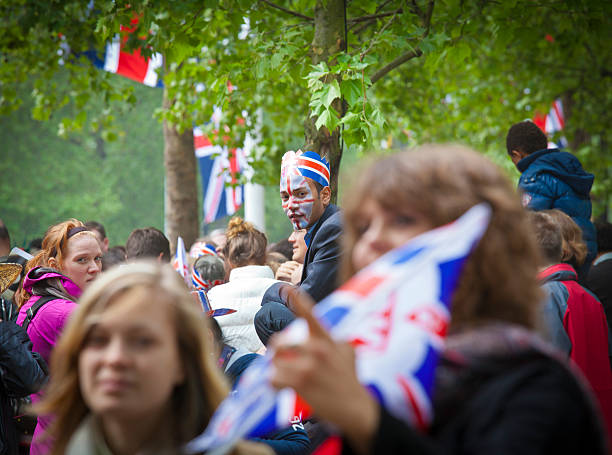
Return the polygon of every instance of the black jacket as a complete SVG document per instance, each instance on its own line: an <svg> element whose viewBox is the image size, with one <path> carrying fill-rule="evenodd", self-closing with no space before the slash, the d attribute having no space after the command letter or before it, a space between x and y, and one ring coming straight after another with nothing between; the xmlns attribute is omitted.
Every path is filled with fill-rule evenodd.
<svg viewBox="0 0 612 455"><path fill-rule="evenodd" d="M0 455L13 455L18 453L18 437L13 421L13 410L9 399L25 397L39 390L47 379L47 365L39 354L31 351L31 343L26 333L21 327L10 321L0 321Z"/></svg>
<svg viewBox="0 0 612 455"><path fill-rule="evenodd" d="M532 344L528 332L522 330L493 328L484 328L485 336L467 336L458 345L446 350L436 371L436 384L434 392L434 421L427 436L395 418L382 409L377 432L370 454L446 455L451 454L479 455L492 454L500 455L513 454L530 455L553 454L558 455L583 453L602 455L606 454L604 431L592 401L585 387L564 362L539 342ZM344 454L352 454L351 448L345 445Z"/></svg>

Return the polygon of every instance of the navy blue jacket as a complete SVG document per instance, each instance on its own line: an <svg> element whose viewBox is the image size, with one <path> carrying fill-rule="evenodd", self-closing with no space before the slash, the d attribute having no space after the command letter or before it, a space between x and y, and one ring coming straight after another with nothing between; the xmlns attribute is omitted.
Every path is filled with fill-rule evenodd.
<svg viewBox="0 0 612 455"><path fill-rule="evenodd" d="M586 264L590 264L595 257L597 252L596 231L590 220L592 207L590 197L590 192L594 179L594 175L584 171L580 162L573 154L555 149L545 149L530 154L518 162L517 167L522 174L518 185L523 194L523 205L532 210L558 209L570 216L581 229L588 249Z"/></svg>
<svg viewBox="0 0 612 455"><path fill-rule="evenodd" d="M301 282L299 288L307 292L317 303L338 288L338 272L340 264L341 249L340 244L340 237L342 233L342 219L340 210L337 206L330 204L325 209L321 217L309 232L310 240L304 262ZM262 299L262 306L269 302L284 303L279 294L280 286L284 283L277 283L269 287Z"/></svg>

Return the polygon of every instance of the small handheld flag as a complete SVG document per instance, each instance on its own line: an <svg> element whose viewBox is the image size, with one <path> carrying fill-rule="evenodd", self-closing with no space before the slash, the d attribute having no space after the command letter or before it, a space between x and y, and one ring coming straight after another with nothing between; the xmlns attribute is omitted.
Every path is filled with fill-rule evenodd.
<svg viewBox="0 0 612 455"><path fill-rule="evenodd" d="M189 276L189 270L184 242L181 236L178 236L176 249L175 256L172 262L173 267L183 278L189 286L190 281Z"/></svg>

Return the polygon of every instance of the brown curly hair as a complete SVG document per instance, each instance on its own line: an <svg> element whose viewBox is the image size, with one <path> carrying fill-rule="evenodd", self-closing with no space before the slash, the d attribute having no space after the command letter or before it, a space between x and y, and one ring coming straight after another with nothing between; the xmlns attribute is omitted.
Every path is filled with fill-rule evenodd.
<svg viewBox="0 0 612 455"><path fill-rule="evenodd" d="M536 277L539 252L532 237L526 214L511 183L499 168L481 155L465 147L454 145L427 145L415 150L377 158L365 165L364 171L355 178L356 185L349 191L343 205L345 209L345 223L343 276L345 280L356 272L350 261L352 250L359 238L361 208L367 199L373 199L385 209L396 211L398 206L407 207L422 215L437 227L453 221L475 204L486 201L492 209L492 217L486 233L466 263L459 285L453 297L451 330L502 320L533 328L535 308L541 296Z"/></svg>
<svg viewBox="0 0 612 455"><path fill-rule="evenodd" d="M266 261L266 255L267 239L264 233L255 228L253 224L245 221L239 217L233 217L228 224L226 231L226 243L223 248L222 253L231 268L242 267L248 265L265 265Z"/></svg>

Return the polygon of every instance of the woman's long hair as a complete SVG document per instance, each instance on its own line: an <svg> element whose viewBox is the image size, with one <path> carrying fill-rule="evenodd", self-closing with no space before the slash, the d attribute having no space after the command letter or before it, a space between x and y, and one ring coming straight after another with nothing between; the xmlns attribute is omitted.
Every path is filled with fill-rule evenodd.
<svg viewBox="0 0 612 455"><path fill-rule="evenodd" d="M24 276L32 269L39 266L49 266L49 258L54 258L61 264L66 253L68 240L68 232L75 227L85 227L81 221L74 219L69 220L56 224L48 228L42 242L42 249L25 265ZM19 307L26 303L32 295L23 289L23 284L21 284L19 289L15 294L15 304ZM67 294L64 289L63 293ZM65 297L71 299L71 297Z"/></svg>
<svg viewBox="0 0 612 455"><path fill-rule="evenodd" d="M117 298L127 292L138 289L138 295L146 295L150 301L162 302L172 308L180 360L185 372L185 381L176 387L171 399L171 414L168 418L169 430L160 433L172 435L172 441L151 441L167 444L172 448L178 448L202 432L208 423L214 411L228 392L228 386L215 364L207 338L207 321L176 272L170 266L155 263L141 262L114 268L100 276L82 295L79 305L54 349L51 360L51 380L45 397L34 409L41 414L51 414L55 417L48 434L54 441L53 454L63 454L72 436L89 411L82 397L79 384L78 367L79 356L92 325L92 315L103 313L108 307L119 302L130 303Z"/></svg>
<svg viewBox="0 0 612 455"><path fill-rule="evenodd" d="M476 203L487 202L493 211L487 231L467 261L453 299L451 313L451 330L498 320L514 323L529 327L533 327L535 306L541 297L536 277L539 252L531 235L526 213L512 184L497 166L479 154L465 147L454 145L429 145L410 151L374 159L365 166L365 171L357 175L352 189L346 192L344 237L345 247L343 274L345 280L356 272L351 262L351 253L360 236L361 210L364 201L372 199L386 209L401 212L402 208L422 215L436 227L446 224L456 219Z"/></svg>

